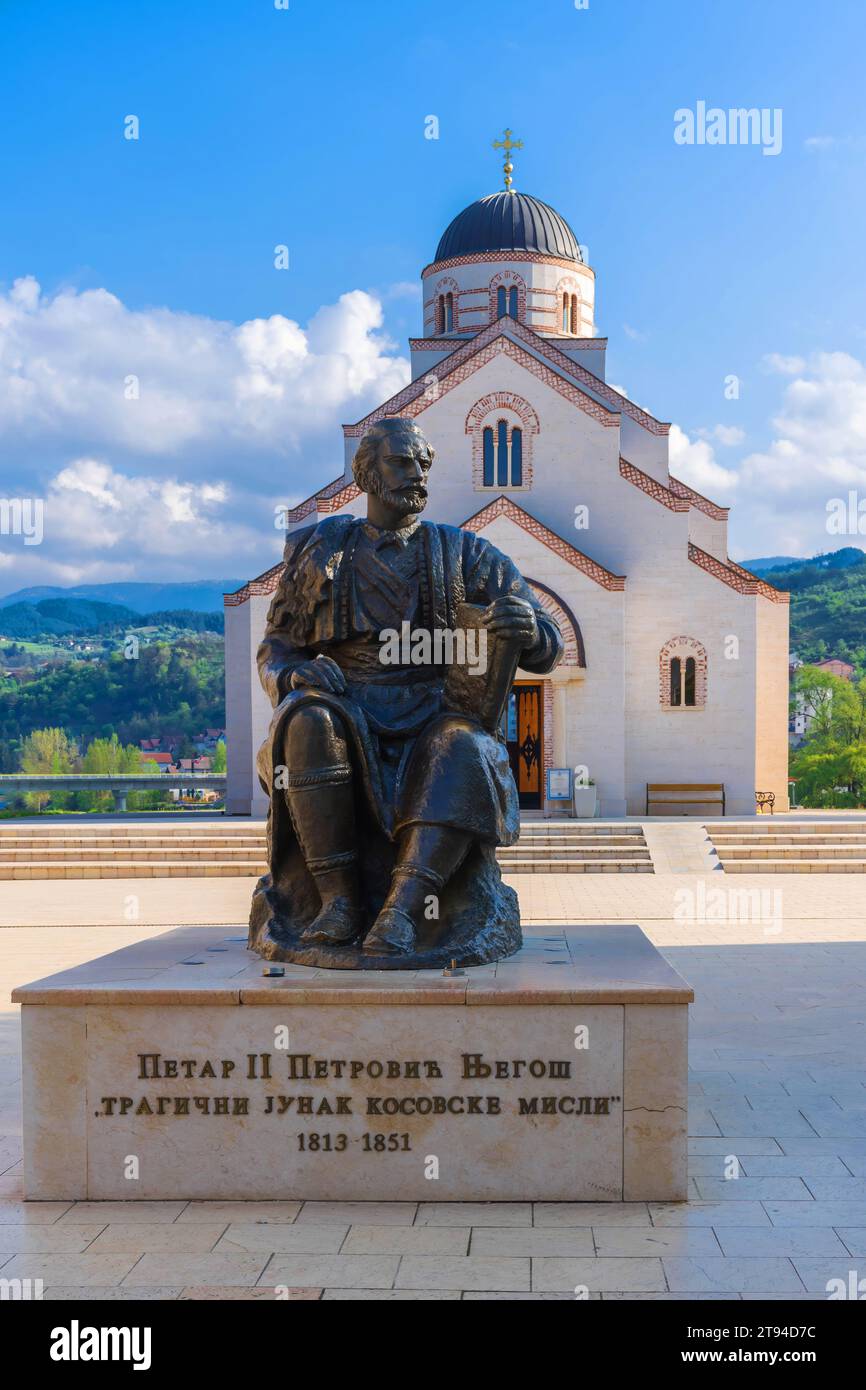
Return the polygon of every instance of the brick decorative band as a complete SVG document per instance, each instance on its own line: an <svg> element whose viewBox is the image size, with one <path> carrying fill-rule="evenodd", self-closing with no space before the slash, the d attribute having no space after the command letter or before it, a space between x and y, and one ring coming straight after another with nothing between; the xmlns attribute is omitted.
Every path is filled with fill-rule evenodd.
<svg viewBox="0 0 866 1390"><path fill-rule="evenodd" d="M790 595L786 592L776 589L734 562L730 561L724 562L704 551L690 542L688 548L688 554L691 561L741 594L758 594L776 603L786 604L790 603Z"/></svg>
<svg viewBox="0 0 866 1390"><path fill-rule="evenodd" d="M620 456L619 469L621 476L670 510L687 513L689 509L689 503L684 499L675 496L673 492L658 481Z"/></svg>
<svg viewBox="0 0 866 1390"><path fill-rule="evenodd" d="M684 499L713 519L726 521L730 509L714 503L687 485L670 475L668 481L669 489L678 497Z"/></svg>

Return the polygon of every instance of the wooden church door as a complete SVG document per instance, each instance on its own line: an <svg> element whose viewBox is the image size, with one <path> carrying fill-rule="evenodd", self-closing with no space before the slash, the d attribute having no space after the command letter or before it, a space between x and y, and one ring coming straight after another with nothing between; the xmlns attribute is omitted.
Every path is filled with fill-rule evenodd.
<svg viewBox="0 0 866 1390"><path fill-rule="evenodd" d="M512 770L518 790L520 809L541 809L543 780L542 753L542 685L525 683L515 685L510 693L504 718L504 732Z"/></svg>

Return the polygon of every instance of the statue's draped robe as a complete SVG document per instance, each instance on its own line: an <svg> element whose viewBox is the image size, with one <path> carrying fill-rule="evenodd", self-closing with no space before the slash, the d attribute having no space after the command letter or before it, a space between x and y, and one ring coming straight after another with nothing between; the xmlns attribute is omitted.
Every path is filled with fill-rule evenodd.
<svg viewBox="0 0 866 1390"><path fill-rule="evenodd" d="M562 638L554 621L541 607L511 561L486 540L449 526L417 521L396 534L349 516L338 516L292 534L285 545L285 565L258 654L259 675L275 709L270 730L258 756L258 775L272 805L269 820L269 876L259 884L279 918L304 924L316 913L316 893L300 854L277 772L283 763L287 720L310 702L326 705L338 715L348 736L355 779L366 896L375 913L387 889L395 837L405 825L438 823L464 830L484 847L514 843L520 830L517 794L504 741L472 721L448 713L443 701L444 666L382 665L382 631L456 629L458 603L467 602L485 607L498 598L514 594L533 604L540 632L535 647L521 656L521 668L544 674L562 657ZM304 687L292 691L291 672L321 653L338 663L348 685L344 696Z"/></svg>

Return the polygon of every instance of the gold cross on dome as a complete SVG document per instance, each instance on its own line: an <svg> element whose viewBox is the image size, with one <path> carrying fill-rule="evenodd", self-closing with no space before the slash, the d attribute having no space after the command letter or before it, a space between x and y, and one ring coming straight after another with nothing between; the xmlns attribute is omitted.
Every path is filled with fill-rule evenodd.
<svg viewBox="0 0 866 1390"><path fill-rule="evenodd" d="M522 140L512 141L512 131L507 127L504 132L504 139L492 141L492 148L504 150L504 166L503 166L505 190L511 192L513 166L510 156L512 150L524 148Z"/></svg>

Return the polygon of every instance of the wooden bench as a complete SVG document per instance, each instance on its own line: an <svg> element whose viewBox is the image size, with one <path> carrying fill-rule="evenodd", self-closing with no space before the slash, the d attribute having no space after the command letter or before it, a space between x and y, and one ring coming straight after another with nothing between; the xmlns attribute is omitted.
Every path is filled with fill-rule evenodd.
<svg viewBox="0 0 866 1390"><path fill-rule="evenodd" d="M646 784L646 816L650 814L650 804L657 804L670 806L720 804L722 816L725 816L725 784Z"/></svg>

